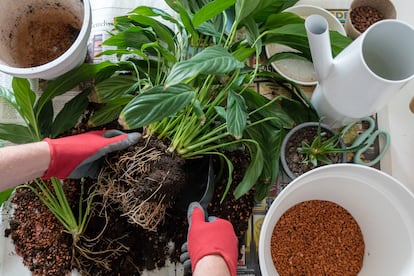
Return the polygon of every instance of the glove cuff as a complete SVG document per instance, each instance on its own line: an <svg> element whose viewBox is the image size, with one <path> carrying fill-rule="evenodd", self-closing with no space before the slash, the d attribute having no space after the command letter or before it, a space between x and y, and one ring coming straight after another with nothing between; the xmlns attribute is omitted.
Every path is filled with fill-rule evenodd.
<svg viewBox="0 0 414 276"><path fill-rule="evenodd" d="M64 179L68 177L73 170L80 164L82 160L77 160L77 158L72 158L69 156L73 155L73 148L69 147L65 145L61 145L60 143L56 143L56 139L45 138L43 141L47 142L49 146L50 154L50 163L48 168L45 172L42 178L47 179L52 177L56 177L60 179Z"/></svg>
<svg viewBox="0 0 414 276"><path fill-rule="evenodd" d="M189 248L189 252L191 251L190 255L192 268L193 272L199 260L209 255L218 255L222 257L226 263L229 270L232 276L236 276L236 272L238 255L238 246L234 247L234 250L231 250L233 252L228 252L229 250L223 250L223 246L222 248L219 244L218 246L208 247L201 246L197 248L192 250ZM238 245L238 241L236 236L231 238L235 240L229 243ZM233 248L228 246L227 246L227 248Z"/></svg>

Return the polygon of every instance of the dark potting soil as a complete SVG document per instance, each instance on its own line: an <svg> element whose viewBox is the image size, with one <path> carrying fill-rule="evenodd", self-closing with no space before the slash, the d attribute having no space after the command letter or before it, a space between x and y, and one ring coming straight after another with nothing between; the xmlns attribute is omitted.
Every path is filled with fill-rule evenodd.
<svg viewBox="0 0 414 276"><path fill-rule="evenodd" d="M316 136L317 134L317 126L303 128L292 135L288 142L286 146L285 156L288 166L293 173L297 176L299 176L308 171L315 168L312 163L304 163L305 155L297 151L297 148L302 146L303 142L305 142L310 145ZM333 154L327 154L328 157L331 161L331 163L338 163L342 162L342 154L335 153ZM322 137L322 141L326 140L333 136L330 132L326 132L326 136ZM327 165L318 161L317 167Z"/></svg>
<svg viewBox="0 0 414 276"><path fill-rule="evenodd" d="M180 201L179 192L175 201L168 207L163 221L157 228L156 232L147 230L128 222L127 218L117 206L113 205L102 207L102 196L96 196L93 214L90 219L85 235L88 239L99 238L85 243L91 251L98 252L96 258L100 263L90 261L77 254L76 258L79 262L75 264L71 262L72 246L72 239L63 229L53 216L36 197L28 190L18 190L14 196L16 206L11 229L7 231L15 241L16 249L24 258L24 263L34 271L34 275L63 275L75 266L85 274L96 275L140 275L144 269L151 270L164 266L167 259L178 263L181 246L186 240L188 226L185 209L176 207ZM226 177L216 184L214 197L208 207L208 213L231 221L238 237L242 241L254 203L252 191L236 201L232 195L235 185L231 188L225 200L221 203L222 195L225 189ZM235 152L230 156L235 168L233 178L235 183L239 182L246 167L247 156L242 152ZM65 181L65 187L72 189L73 202L80 195L75 190L81 185L76 181ZM85 184L85 191L97 182L89 179Z"/></svg>

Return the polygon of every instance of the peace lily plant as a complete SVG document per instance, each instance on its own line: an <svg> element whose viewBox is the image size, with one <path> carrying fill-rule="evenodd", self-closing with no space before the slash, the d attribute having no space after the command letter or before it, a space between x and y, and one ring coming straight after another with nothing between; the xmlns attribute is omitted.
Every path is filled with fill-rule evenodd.
<svg viewBox="0 0 414 276"><path fill-rule="evenodd" d="M297 0L276 1L272 0L249 1L245 0L201 0L195 1L165 0L175 13L169 14L155 7L139 6L127 15L115 17L113 35L103 43L108 46L114 46L113 50L104 51L101 55L116 55L119 61L96 64L86 64L48 83L42 96L35 103L33 117L39 119L54 110L51 104L52 99L85 81L93 81L93 88L83 91L101 106L90 119L89 124L93 127L100 127L117 120L125 130L143 129L146 135L169 140L169 151L175 151L185 159L208 155L218 156L224 163L229 175L226 194L232 184L233 164L225 153L238 148L246 150L251 158L243 179L235 188L234 195L237 199L254 187L257 200L264 198L279 173L279 153L282 140L288 130L298 123L317 119L317 115L298 86L285 80L275 72L268 72L263 69L269 63L251 62L252 57L261 57L263 46L270 43L279 43L299 50L300 54L278 54L269 58L269 62L282 58L290 57L311 59L303 19L294 14L281 11L295 4ZM269 99L255 92L255 80L259 79L278 82L291 96L279 96ZM335 32L331 32L334 56L350 43L349 39ZM50 119L46 119L47 126L53 125Z"/></svg>

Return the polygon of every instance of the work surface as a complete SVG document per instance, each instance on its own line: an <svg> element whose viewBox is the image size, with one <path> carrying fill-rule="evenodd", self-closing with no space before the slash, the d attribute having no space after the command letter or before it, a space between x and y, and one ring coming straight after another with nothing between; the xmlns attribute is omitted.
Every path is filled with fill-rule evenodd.
<svg viewBox="0 0 414 276"><path fill-rule="evenodd" d="M390 174L400 181L414 193L414 174L412 173L414 161L412 159L414 155L414 113L410 110L409 106L414 96L414 80L411 80L394 98L382 111L378 113L379 127L388 130L391 135L391 145L390 149L384 158L381 163L381 170ZM392 0L397 10L397 19L401 20L408 23L414 27L414 18L411 13L414 9L414 2L406 0Z"/></svg>

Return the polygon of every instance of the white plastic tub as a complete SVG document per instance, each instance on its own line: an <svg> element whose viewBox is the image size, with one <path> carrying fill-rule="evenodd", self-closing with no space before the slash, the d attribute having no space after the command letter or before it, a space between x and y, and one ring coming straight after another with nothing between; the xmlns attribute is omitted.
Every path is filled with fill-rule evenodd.
<svg viewBox="0 0 414 276"><path fill-rule="evenodd" d="M87 43L91 32L92 22L91 8L89 0L66 0L62 1L50 0L27 0L23 1L7 0L3 0L0 4L0 71L13 76L32 79L39 78L48 79L52 79L69 71L84 62L87 51ZM10 53L12 51L10 42L11 30L18 24L21 17L25 15L29 6L34 8L47 5L60 9L68 10L78 18L82 19L82 25L79 33L75 41L69 49L57 58L45 64L39 66L24 68L19 67L13 64Z"/></svg>
<svg viewBox="0 0 414 276"><path fill-rule="evenodd" d="M265 218L262 228L259 243L259 259L262 275L278 275L272 260L270 248L270 242L273 230L278 220L285 211L294 205L301 202L315 199L332 201L344 207L354 217L361 228L365 244L365 251L362 270L359 275L363 276L382 275L414 275L414 195L402 184L390 176L378 170L366 166L351 164L336 164L317 168L295 179L281 192L272 204Z"/></svg>

